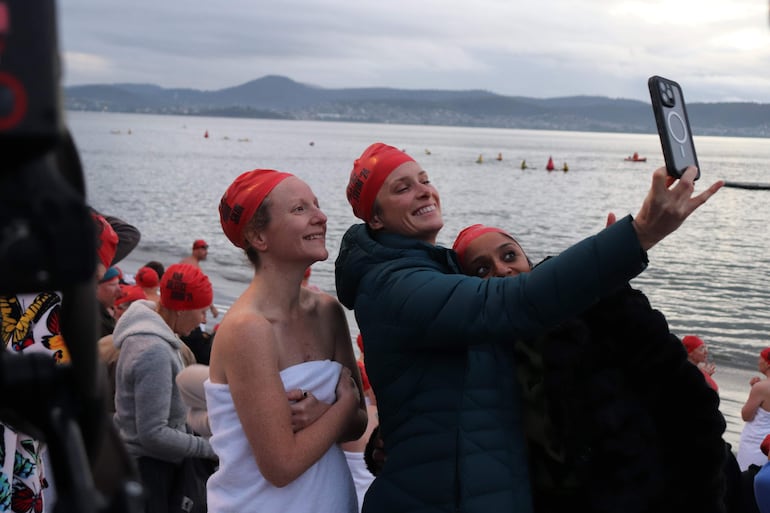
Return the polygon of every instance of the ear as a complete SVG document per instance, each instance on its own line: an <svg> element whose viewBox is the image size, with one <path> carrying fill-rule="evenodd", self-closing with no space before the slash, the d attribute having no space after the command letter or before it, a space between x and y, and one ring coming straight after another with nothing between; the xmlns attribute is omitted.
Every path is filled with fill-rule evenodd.
<svg viewBox="0 0 770 513"><path fill-rule="evenodd" d="M267 239L263 231L256 231L252 230L245 234L245 238L252 247L258 251L265 251L267 248Z"/></svg>
<svg viewBox="0 0 770 513"><path fill-rule="evenodd" d="M368 223L367 223L370 228L374 231L376 231L384 228L384 224L378 215L374 214L372 217Z"/></svg>

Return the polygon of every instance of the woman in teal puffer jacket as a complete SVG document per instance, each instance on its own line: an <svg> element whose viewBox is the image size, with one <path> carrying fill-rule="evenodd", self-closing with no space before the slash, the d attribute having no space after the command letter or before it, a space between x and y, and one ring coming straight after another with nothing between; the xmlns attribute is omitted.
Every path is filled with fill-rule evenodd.
<svg viewBox="0 0 770 513"><path fill-rule="evenodd" d="M653 186L636 218L627 217L546 262L531 273L514 278L485 280L461 275L454 252L434 244L443 225L439 196L424 170L410 156L393 147L376 142L355 163L346 194L356 216L367 223L352 226L344 236L336 265L336 283L339 300L354 311L364 339L367 371L377 398L387 461L367 493L363 512L450 512L531 511L530 489L518 401L514 394L511 340L537 335L617 289L646 268L646 251L674 230L723 185L719 181L698 196L692 196L694 168L673 186L661 167L653 176Z"/></svg>

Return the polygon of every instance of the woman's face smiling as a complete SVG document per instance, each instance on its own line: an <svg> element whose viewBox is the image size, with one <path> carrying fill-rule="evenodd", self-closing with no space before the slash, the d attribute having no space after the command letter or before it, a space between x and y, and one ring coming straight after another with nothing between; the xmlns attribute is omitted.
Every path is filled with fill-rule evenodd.
<svg viewBox="0 0 770 513"><path fill-rule="evenodd" d="M325 260L328 256L325 241L327 218L320 208L316 197L310 187L303 181L295 177L290 177L278 184L270 194L271 202L270 206L271 220L263 235L270 241L268 250L288 260L306 260L306 266L316 261Z"/></svg>
<svg viewBox="0 0 770 513"><path fill-rule="evenodd" d="M435 245L436 238L443 225L439 194L428 178L428 174L414 160L399 165L385 180L376 197L375 206L375 213L369 223L370 227L376 230L382 230L418 239Z"/></svg>
<svg viewBox="0 0 770 513"><path fill-rule="evenodd" d="M531 265L526 255L518 243L510 237L502 233L496 232L488 232L476 238L470 243L465 251L463 259L463 270L466 275L477 276L482 278L514 276L531 271Z"/></svg>

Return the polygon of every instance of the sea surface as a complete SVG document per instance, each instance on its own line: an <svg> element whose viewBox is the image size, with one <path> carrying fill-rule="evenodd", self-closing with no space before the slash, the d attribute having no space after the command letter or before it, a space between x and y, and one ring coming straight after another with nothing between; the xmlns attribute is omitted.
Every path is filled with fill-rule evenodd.
<svg viewBox="0 0 770 513"><path fill-rule="evenodd" d="M371 142L382 141L406 150L425 167L441 195L445 225L437 242L450 246L459 230L472 223L497 225L514 233L535 263L604 228L607 214L636 214L649 188L653 169L664 165L657 134L622 134L477 128L167 116L84 112L67 112L67 121L80 151L86 177L88 199L95 208L133 223L142 233L141 243L119 266L129 275L148 260L159 260L167 266L190 254L193 239L204 238L211 247L203 268L214 284L215 302L223 312L248 284L252 271L244 256L222 235L217 209L222 193L238 174L256 168L269 168L295 173L312 187L328 217L327 244L330 260L314 264L311 283L334 295L333 263L344 231L355 222L344 193L353 161ZM740 408L748 393L748 378L756 373L757 354L770 343L770 191L723 188L676 232L650 251L650 267L633 281L665 315L674 334L697 334L706 340L718 370L715 375L728 425L727 440L737 447ZM762 138L695 137L702 176L695 189L699 192L716 180L770 183L770 141ZM647 163L624 162L623 158L637 151ZM544 167L551 156L559 170L548 173ZM358 332L352 312L348 316L352 335ZM522 159L532 168L520 169ZM208 320L211 327L222 318Z"/></svg>

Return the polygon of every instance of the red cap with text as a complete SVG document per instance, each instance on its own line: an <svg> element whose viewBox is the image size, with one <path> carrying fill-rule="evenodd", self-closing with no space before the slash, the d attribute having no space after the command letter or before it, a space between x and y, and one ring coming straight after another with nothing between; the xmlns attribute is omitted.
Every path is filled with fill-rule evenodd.
<svg viewBox="0 0 770 513"><path fill-rule="evenodd" d="M208 277L196 266L188 264L174 264L169 267L164 274L160 284L161 305L171 310L181 311L208 308L213 302L213 291Z"/></svg>
<svg viewBox="0 0 770 513"><path fill-rule="evenodd" d="M386 178L398 167L405 162L414 161L412 157L397 148L379 142L370 145L354 163L346 191L346 195L355 216L366 222L370 221L373 207L376 197Z"/></svg>

